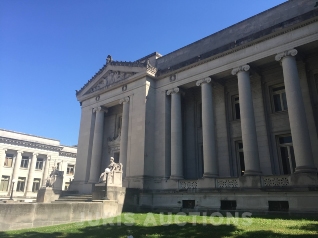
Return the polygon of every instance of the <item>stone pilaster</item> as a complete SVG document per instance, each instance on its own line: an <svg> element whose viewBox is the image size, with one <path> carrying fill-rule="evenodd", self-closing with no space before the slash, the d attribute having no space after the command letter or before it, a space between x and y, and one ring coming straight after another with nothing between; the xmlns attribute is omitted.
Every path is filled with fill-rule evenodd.
<svg viewBox="0 0 318 238"><path fill-rule="evenodd" d="M45 187L46 185L46 181L49 175L49 167L51 159L51 156L49 155L47 155L47 157L45 161L45 165L43 171L42 182L42 186Z"/></svg>
<svg viewBox="0 0 318 238"><path fill-rule="evenodd" d="M305 109L299 80L298 71L295 58L297 51L296 49L292 49L287 51L280 53L275 56L276 61L280 61L283 69L284 80L287 102L289 119L292 137L295 156L296 163L296 167L295 172L317 172L314 163L313 158L310 138L308 128Z"/></svg>
<svg viewBox="0 0 318 238"><path fill-rule="evenodd" d="M202 106L202 124L203 146L204 173L202 177L214 177L218 176L218 164L216 147L215 130L213 104L212 87L210 83L212 78L208 78L202 79L196 82L196 86L201 86Z"/></svg>
<svg viewBox="0 0 318 238"><path fill-rule="evenodd" d="M182 135L182 121L181 102L181 98L180 89L177 87L167 91L167 95L171 95L171 174L170 178L173 179L183 179L183 158Z"/></svg>
<svg viewBox="0 0 318 238"><path fill-rule="evenodd" d="M129 97L125 97L119 101L119 104L123 104L122 120L121 131L120 150L119 162L123 164L123 176L124 178L126 176L127 164L128 141L128 137L129 119L129 111L130 99Z"/></svg>
<svg viewBox="0 0 318 238"><path fill-rule="evenodd" d="M34 177L34 172L36 164L38 154L37 153L33 153L32 159L30 164L28 176L27 181L27 185L25 193L25 196L28 196L28 194L32 193L32 188Z"/></svg>
<svg viewBox="0 0 318 238"><path fill-rule="evenodd" d="M259 158L257 138L255 122L253 105L249 73L250 65L244 65L239 67L232 70L232 75L237 75L238 81L239 98L240 106L241 128L242 132L243 150L244 154L245 170L244 175L260 175L261 173Z"/></svg>
<svg viewBox="0 0 318 238"><path fill-rule="evenodd" d="M99 106L99 107L93 109L93 112L96 113L95 122L92 151L91 162L90 168L89 183L97 183L98 181L100 171L101 161L102 151L103 135L104 129L103 131L104 119L104 112L107 112L107 109L103 107Z"/></svg>

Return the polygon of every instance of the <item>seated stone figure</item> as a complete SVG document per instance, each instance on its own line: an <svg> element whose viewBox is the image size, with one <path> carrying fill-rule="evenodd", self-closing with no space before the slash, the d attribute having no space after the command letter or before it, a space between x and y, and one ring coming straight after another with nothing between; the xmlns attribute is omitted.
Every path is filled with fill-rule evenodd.
<svg viewBox="0 0 318 238"><path fill-rule="evenodd" d="M122 174L123 167L121 163L115 163L113 157L110 158L110 163L107 168L109 169L108 176L109 181L107 182L111 185L112 184L121 184ZM102 182L106 180L107 173L106 172L106 168L105 171L100 175L99 182Z"/></svg>

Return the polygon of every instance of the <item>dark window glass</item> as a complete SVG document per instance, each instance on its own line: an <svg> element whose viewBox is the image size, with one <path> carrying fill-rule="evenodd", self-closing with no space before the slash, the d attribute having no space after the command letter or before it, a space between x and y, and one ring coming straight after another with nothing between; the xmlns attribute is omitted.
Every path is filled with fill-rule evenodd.
<svg viewBox="0 0 318 238"><path fill-rule="evenodd" d="M235 105L235 119L240 119L240 105L241 104L237 103Z"/></svg>
<svg viewBox="0 0 318 238"><path fill-rule="evenodd" d="M280 137L279 140L280 145L281 144L292 143L292 137L290 136L286 136L284 137Z"/></svg>
<svg viewBox="0 0 318 238"><path fill-rule="evenodd" d="M275 94L277 95L273 95L274 105L276 113L278 111L282 111L280 96L279 94Z"/></svg>

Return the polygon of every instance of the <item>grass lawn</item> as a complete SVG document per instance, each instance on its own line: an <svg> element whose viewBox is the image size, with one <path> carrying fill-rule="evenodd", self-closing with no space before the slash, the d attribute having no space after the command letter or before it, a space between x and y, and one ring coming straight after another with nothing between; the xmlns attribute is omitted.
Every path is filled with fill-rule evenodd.
<svg viewBox="0 0 318 238"><path fill-rule="evenodd" d="M0 232L0 237L34 237L38 238L45 237L64 237L68 238L89 237L112 237L117 238L131 235L135 238L144 237L183 237L187 238L194 237L254 237L258 238L265 237L318 237L318 218L296 218L267 216L259 217L255 217L248 215L243 219L241 214L236 218L232 218L220 217L221 213L213 213L212 216L197 216L193 215L189 216L182 215L160 214L149 213L139 214L125 213L120 216L109 219L52 226L48 227L20 230L16 231Z"/></svg>

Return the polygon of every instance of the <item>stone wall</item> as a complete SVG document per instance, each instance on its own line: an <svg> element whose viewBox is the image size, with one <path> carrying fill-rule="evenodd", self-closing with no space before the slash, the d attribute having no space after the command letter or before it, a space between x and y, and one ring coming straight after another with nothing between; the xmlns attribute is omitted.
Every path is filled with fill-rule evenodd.
<svg viewBox="0 0 318 238"><path fill-rule="evenodd" d="M61 224L107 218L116 216L120 214L122 210L122 205L119 207L117 201L109 200L110 201L94 202L61 203L63 202L55 203L22 203L4 204L0 204L0 230L4 231L7 230L23 229Z"/></svg>

